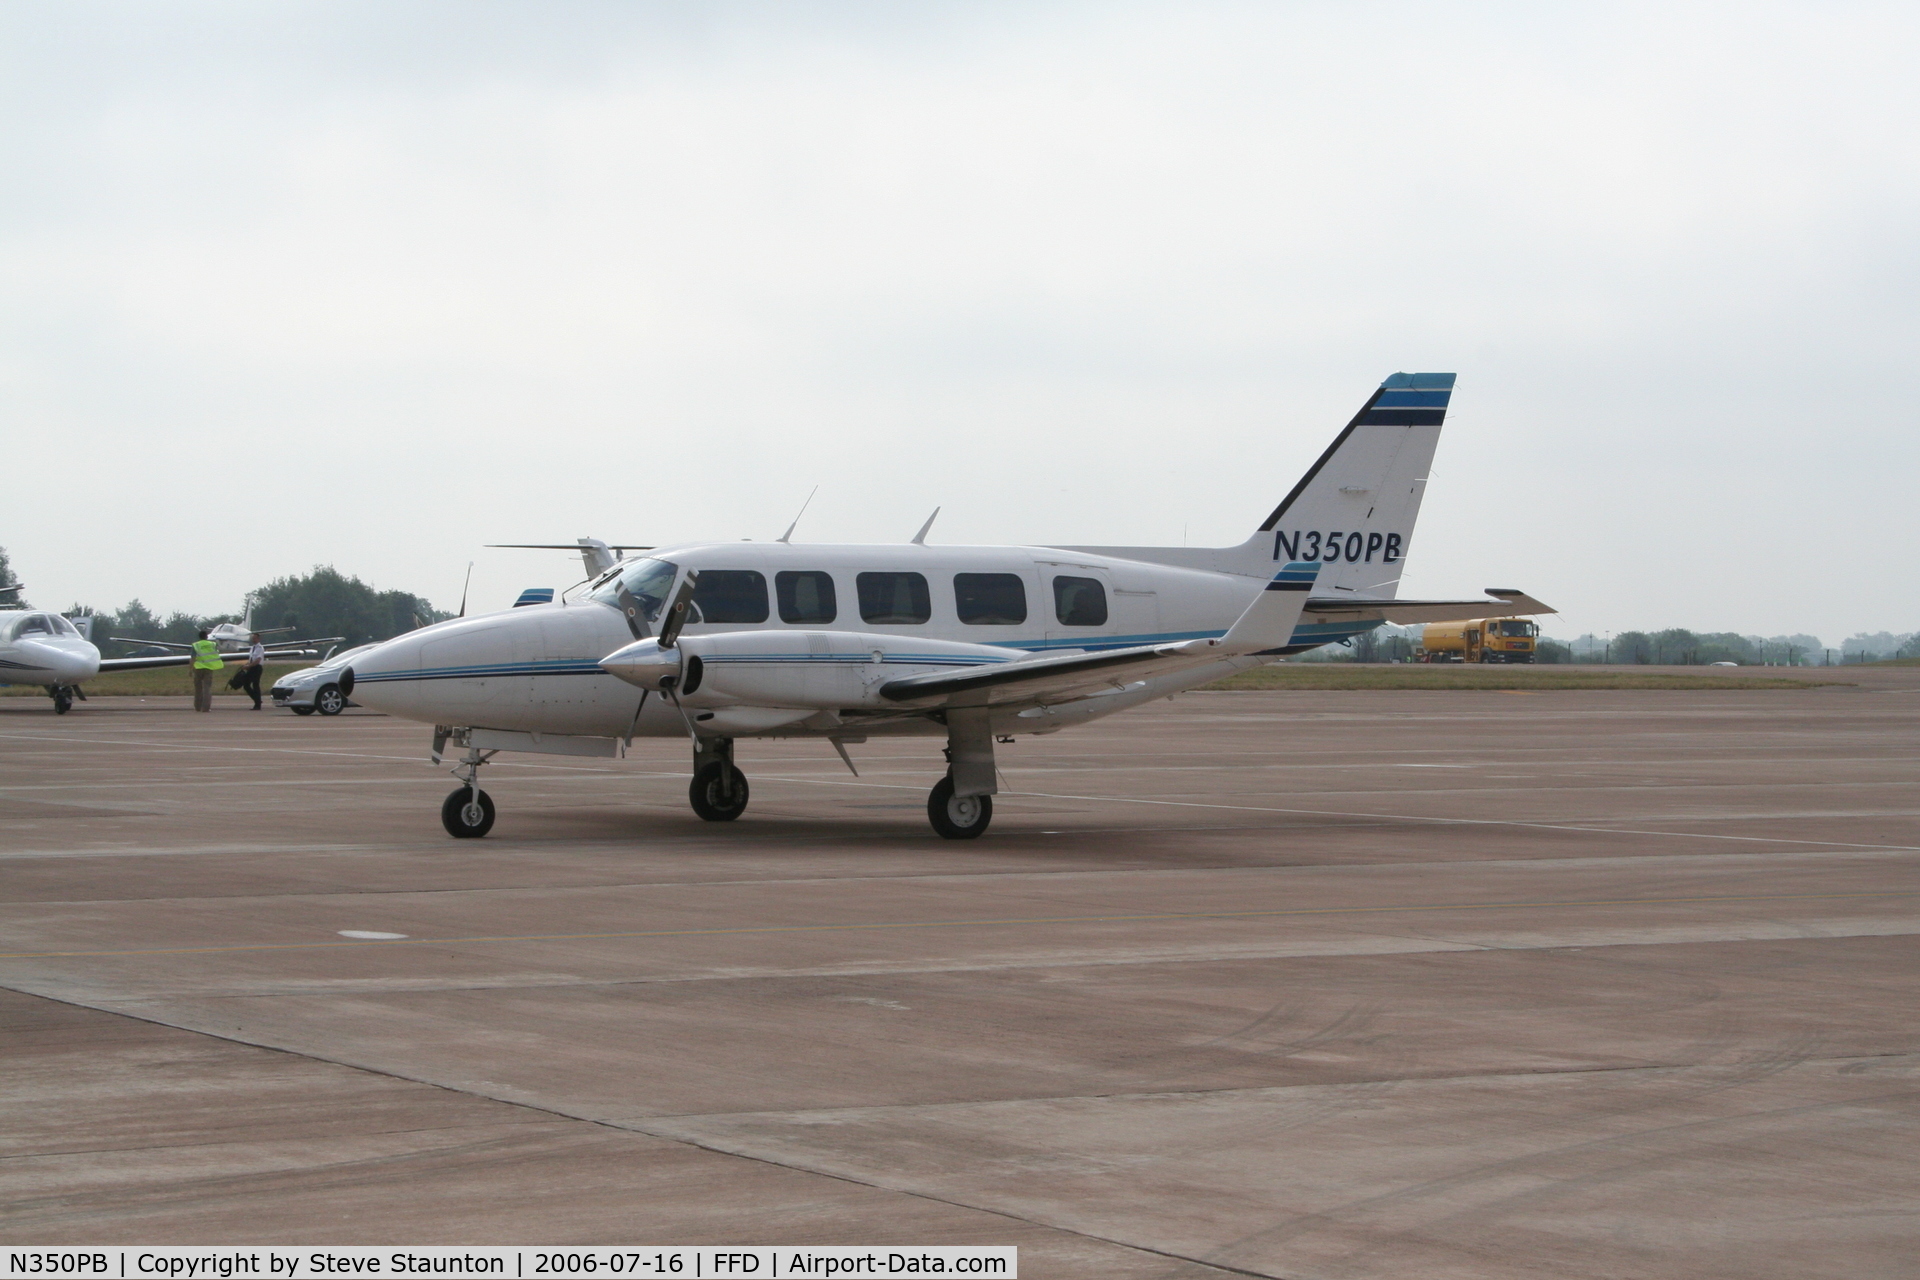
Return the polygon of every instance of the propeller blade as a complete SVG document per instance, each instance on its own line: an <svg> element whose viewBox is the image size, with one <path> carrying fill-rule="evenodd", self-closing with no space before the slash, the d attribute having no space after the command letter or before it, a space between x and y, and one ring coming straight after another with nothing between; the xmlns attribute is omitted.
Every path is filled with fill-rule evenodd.
<svg viewBox="0 0 1920 1280"><path fill-rule="evenodd" d="M699 575L699 570L689 570L665 613L658 637L658 644L661 649L672 649L685 622Z"/></svg>
<svg viewBox="0 0 1920 1280"><path fill-rule="evenodd" d="M625 741L629 747L639 719L649 698L650 690L643 688L640 700L625 735Z"/></svg>
<svg viewBox="0 0 1920 1280"><path fill-rule="evenodd" d="M696 748L700 746L700 739L692 721L681 704L674 687L668 686L662 689L666 696L680 715Z"/></svg>

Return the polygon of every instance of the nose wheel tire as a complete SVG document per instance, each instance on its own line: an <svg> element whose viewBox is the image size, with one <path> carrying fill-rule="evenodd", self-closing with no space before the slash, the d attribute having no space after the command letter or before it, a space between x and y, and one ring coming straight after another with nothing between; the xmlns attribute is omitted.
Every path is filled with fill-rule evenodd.
<svg viewBox="0 0 1920 1280"><path fill-rule="evenodd" d="M738 817L748 805L749 791L746 777L737 767L727 771L720 762L713 762L699 769L694 775L689 791L690 803L696 814L704 820L713 822L730 821ZM723 789L723 774L731 771L731 789Z"/></svg>
<svg viewBox="0 0 1920 1280"><path fill-rule="evenodd" d="M73 699L71 692L64 688L56 688L52 695L55 713L65 715L72 707Z"/></svg>
<svg viewBox="0 0 1920 1280"><path fill-rule="evenodd" d="M951 777L945 777L933 788L929 796L927 809L930 822L940 836L947 839L973 839L984 833L991 821L993 808L991 796L956 797Z"/></svg>
<svg viewBox="0 0 1920 1280"><path fill-rule="evenodd" d="M314 705L319 714L326 716L336 716L344 709L347 701L345 694L335 685L331 684L322 687L317 693Z"/></svg>
<svg viewBox="0 0 1920 1280"><path fill-rule="evenodd" d="M487 793L463 786L451 792L443 803L441 813L443 825L449 834L456 838L477 838L485 836L494 824L496 813L495 804Z"/></svg>

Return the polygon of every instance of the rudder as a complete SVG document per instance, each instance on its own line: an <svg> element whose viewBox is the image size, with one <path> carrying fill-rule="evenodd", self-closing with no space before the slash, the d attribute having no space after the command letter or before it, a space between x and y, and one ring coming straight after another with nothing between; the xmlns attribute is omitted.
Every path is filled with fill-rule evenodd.
<svg viewBox="0 0 1920 1280"><path fill-rule="evenodd" d="M1387 378L1244 546L1266 562L1308 561L1324 565L1316 588L1321 593L1345 592L1390 599L1396 592L1456 376L1452 373L1397 373Z"/></svg>

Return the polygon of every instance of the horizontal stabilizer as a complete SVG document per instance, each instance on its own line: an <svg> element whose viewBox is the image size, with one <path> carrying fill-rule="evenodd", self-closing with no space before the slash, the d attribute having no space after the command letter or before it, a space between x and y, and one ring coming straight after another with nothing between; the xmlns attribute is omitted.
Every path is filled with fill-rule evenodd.
<svg viewBox="0 0 1920 1280"><path fill-rule="evenodd" d="M583 566L588 578L596 578L615 566L626 552L653 550L654 545L624 544L609 544L597 539L582 537L572 544L486 544L489 548L510 549L543 549L572 551L581 555Z"/></svg>
<svg viewBox="0 0 1920 1280"><path fill-rule="evenodd" d="M1312 597L1306 602L1305 613L1318 621L1351 620L1380 620L1401 625L1419 623L1475 620L1484 618L1558 613L1556 609L1518 590L1488 589L1491 599L1469 600L1390 600L1361 597Z"/></svg>

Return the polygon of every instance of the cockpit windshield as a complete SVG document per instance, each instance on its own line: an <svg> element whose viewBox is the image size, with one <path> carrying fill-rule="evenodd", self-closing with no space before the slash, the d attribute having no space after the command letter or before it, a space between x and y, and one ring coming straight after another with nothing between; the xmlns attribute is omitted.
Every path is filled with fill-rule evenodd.
<svg viewBox="0 0 1920 1280"><path fill-rule="evenodd" d="M591 597L629 614L631 620L656 621L680 569L675 563L649 557L621 566L601 580L591 592Z"/></svg>
<svg viewBox="0 0 1920 1280"><path fill-rule="evenodd" d="M9 639L19 639L34 635L49 635L57 633L47 614L30 613L12 623Z"/></svg>

